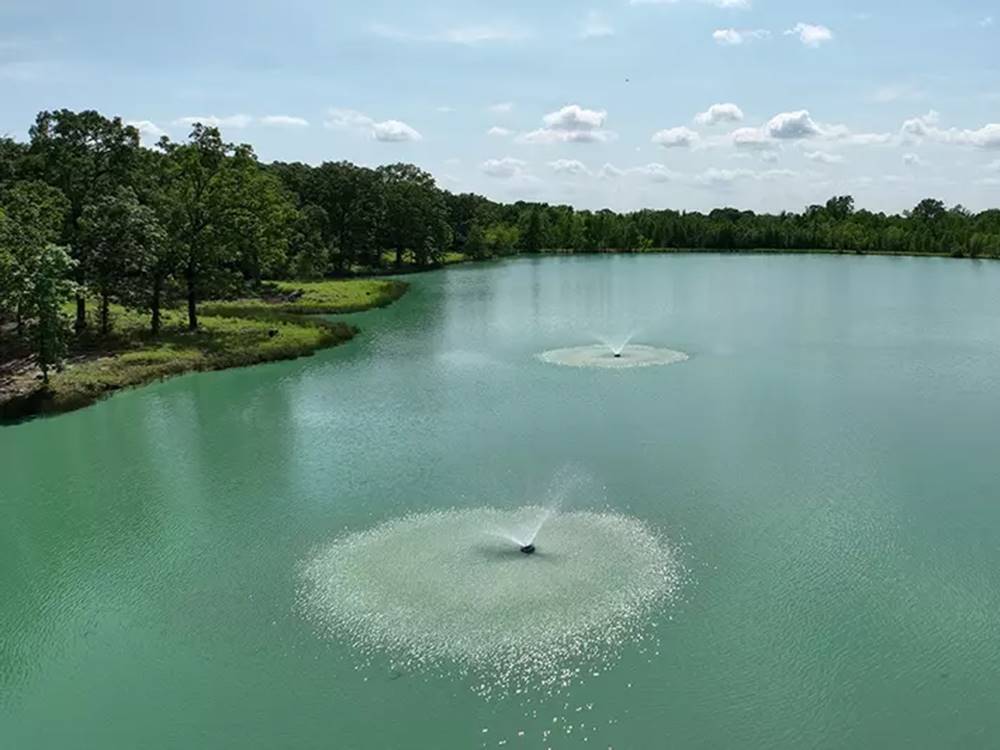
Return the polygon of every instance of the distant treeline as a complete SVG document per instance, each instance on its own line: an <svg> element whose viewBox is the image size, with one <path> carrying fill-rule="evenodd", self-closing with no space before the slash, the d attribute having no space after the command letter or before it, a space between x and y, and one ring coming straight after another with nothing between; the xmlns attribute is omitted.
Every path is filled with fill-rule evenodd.
<svg viewBox="0 0 1000 750"><path fill-rule="evenodd" d="M432 267L457 253L475 259L546 250L582 252L666 249L763 250L831 250L1000 257L1000 209L974 214L929 198L901 216L855 210L853 199L845 195L798 213L764 215L724 208L707 213L647 210L624 214L534 203L501 204L474 194L453 194L437 187L431 175L412 165L397 164L371 169L344 162L261 164L250 146L227 144L215 128L195 125L185 143L162 138L156 148L143 148L136 128L94 111L40 112L25 143L0 137L0 337L30 345L44 371L61 356L72 330L62 314L68 300L76 298L73 331L76 336L108 333L108 311L112 303L148 312L151 335L157 335L164 305L186 304L190 330L198 329L198 304L204 299L248 294L269 278L307 278Z"/></svg>

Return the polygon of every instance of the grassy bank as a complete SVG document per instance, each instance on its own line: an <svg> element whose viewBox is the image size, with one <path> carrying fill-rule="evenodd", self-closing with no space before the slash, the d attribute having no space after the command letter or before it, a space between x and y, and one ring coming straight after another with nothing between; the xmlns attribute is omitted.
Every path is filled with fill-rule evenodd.
<svg viewBox="0 0 1000 750"><path fill-rule="evenodd" d="M201 308L199 331L188 332L186 315L180 310L165 311L161 335L154 340L148 333L148 317L120 308L113 309L113 329L107 337L86 337L76 340L63 369L53 374L47 387L41 382L39 372L28 357L12 362L0 383L0 421L9 422L39 414L58 413L84 407L117 390L141 385L183 373L224 369L307 356L319 349L344 343L357 334L357 329L344 323L307 316L356 312L389 304L404 294L408 285L393 280L351 280L301 283L278 282L268 285L268 294L259 299L205 303Z"/></svg>
<svg viewBox="0 0 1000 750"><path fill-rule="evenodd" d="M276 313L296 315L316 315L352 313L385 306L396 300L406 292L407 284L398 281L363 279L336 281L298 282L277 281L267 284L264 292L260 298L207 303L201 307L203 314L212 316L243 317L255 318Z"/></svg>

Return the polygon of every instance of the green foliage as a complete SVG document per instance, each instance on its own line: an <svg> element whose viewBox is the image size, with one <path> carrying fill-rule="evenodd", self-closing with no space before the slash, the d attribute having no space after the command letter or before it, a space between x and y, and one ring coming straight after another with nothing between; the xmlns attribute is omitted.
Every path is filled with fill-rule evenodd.
<svg viewBox="0 0 1000 750"><path fill-rule="evenodd" d="M485 230L485 243L490 256L508 255L516 252L520 241L520 231L516 226L503 223L496 223Z"/></svg>
<svg viewBox="0 0 1000 750"><path fill-rule="evenodd" d="M210 303L204 306L205 313L211 315L253 316L267 311L294 314L334 314L355 312L388 305L406 293L408 285L400 281L366 279L362 280L331 280L319 282L295 281L277 281L267 283L262 298Z"/></svg>
<svg viewBox="0 0 1000 750"><path fill-rule="evenodd" d="M153 210L140 204L134 192L128 188L120 188L117 193L103 197L85 209L80 222L80 258L85 270L83 275L85 282L101 302L101 333L105 335L109 332L109 307L111 300L130 307L146 309L149 301L148 276L160 258L161 250L167 243L167 237Z"/></svg>
<svg viewBox="0 0 1000 750"><path fill-rule="evenodd" d="M32 406L47 411L66 411L90 404L109 392L150 382L186 372L224 369L305 356L319 349L347 341L355 335L355 329L345 324L282 316L278 313L266 313L257 318L204 316L197 332L188 331L185 313L173 311L165 313L161 335L156 339L149 337L144 317L117 307L112 341L117 345L102 356L88 359L53 375L48 387L48 399Z"/></svg>
<svg viewBox="0 0 1000 750"><path fill-rule="evenodd" d="M4 216L0 224L0 315L14 317L19 330L23 334L25 321L29 320L35 310L34 288L46 248L58 238L67 206L65 199L59 191L41 182L25 181L12 183L0 192L0 204Z"/></svg>
<svg viewBox="0 0 1000 750"><path fill-rule="evenodd" d="M522 214L520 224L520 248L528 252L538 252L548 246L546 213L540 208L529 208Z"/></svg>
<svg viewBox="0 0 1000 750"><path fill-rule="evenodd" d="M48 243L39 251L30 286L32 304L30 312L34 320L34 339L38 364L42 371L44 382L48 383L50 367L58 364L66 349L66 331L68 322L62 311L63 305L76 289L68 277L75 263L63 248Z"/></svg>
<svg viewBox="0 0 1000 750"><path fill-rule="evenodd" d="M447 210L442 194L437 188L431 175L411 165L395 164L381 167L377 171L383 182L386 210L380 236L380 245L394 250L396 268L401 267L405 250L411 252L418 266L426 266L433 262L439 262L442 252L451 244L452 232L447 222Z"/></svg>
<svg viewBox="0 0 1000 750"><path fill-rule="evenodd" d="M189 328L194 331L198 327L197 304L200 299L225 293L245 281L258 282L264 273L284 267L287 248L298 216L289 196L275 177L263 171L250 147L224 143L218 129L195 124L187 144L175 144L164 138L159 145L165 156L161 163L159 202L160 212L174 247L179 271L186 289Z"/></svg>
<svg viewBox="0 0 1000 750"><path fill-rule="evenodd" d="M77 112L65 110L40 112L30 130L30 146L18 170L25 178L34 177L59 190L68 202L60 243L70 248L76 258L79 245L79 221L87 205L131 182L139 150L139 133L134 127L126 126L119 117L109 119L93 110ZM79 331L85 326L85 306L81 295L77 307L76 326ZM78 281L82 285L85 266L77 263Z"/></svg>

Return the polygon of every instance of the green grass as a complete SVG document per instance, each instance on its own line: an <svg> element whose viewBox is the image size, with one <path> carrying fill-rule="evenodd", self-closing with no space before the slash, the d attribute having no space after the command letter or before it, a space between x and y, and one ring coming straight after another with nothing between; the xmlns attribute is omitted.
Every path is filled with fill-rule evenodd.
<svg viewBox="0 0 1000 750"><path fill-rule="evenodd" d="M88 405L109 393L189 372L217 370L300 357L348 341L358 333L356 327L343 323L307 316L351 312L387 305L404 294L408 285L385 279L311 282L272 282L273 297L264 299L206 303L200 306L199 331L188 331L186 312L179 310L164 311L161 335L154 339L148 332L148 316L114 306L112 310L112 333L106 337L92 336L77 343L64 370L52 374L47 388L32 377L17 395L4 400L0 393L0 419L15 420L38 413L64 412ZM293 302L289 294L302 292Z"/></svg>
<svg viewBox="0 0 1000 750"><path fill-rule="evenodd" d="M339 314L357 312L388 305L406 293L408 285L400 281L386 280L359 279L349 280L294 282L282 281L270 282L267 286L274 290L273 297L207 303L201 307L204 314L229 316L254 317L264 313L268 314L279 313L301 315Z"/></svg>

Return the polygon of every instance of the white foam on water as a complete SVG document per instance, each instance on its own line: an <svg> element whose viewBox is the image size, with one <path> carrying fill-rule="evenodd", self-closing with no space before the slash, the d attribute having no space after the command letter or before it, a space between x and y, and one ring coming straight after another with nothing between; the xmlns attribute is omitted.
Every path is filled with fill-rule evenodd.
<svg viewBox="0 0 1000 750"><path fill-rule="evenodd" d="M613 350L605 345L593 345L547 351L537 356L544 362L557 365L583 368L588 367L614 369L627 369L639 367L662 366L680 363L688 360L690 356L685 353L668 349L635 344L626 346L621 352L620 356L616 357Z"/></svg>
<svg viewBox="0 0 1000 750"><path fill-rule="evenodd" d="M613 660L626 642L642 640L649 616L676 599L686 575L676 550L665 538L637 519L613 513L577 512L551 515L536 536L537 553L525 556L509 539L510 530L530 526L544 509L532 507L511 511L493 509L451 510L407 516L338 539L320 549L300 567L299 606L321 635L350 643L367 656L385 655L402 670L453 668L474 678L474 689L485 697L536 689L558 691Z"/></svg>

